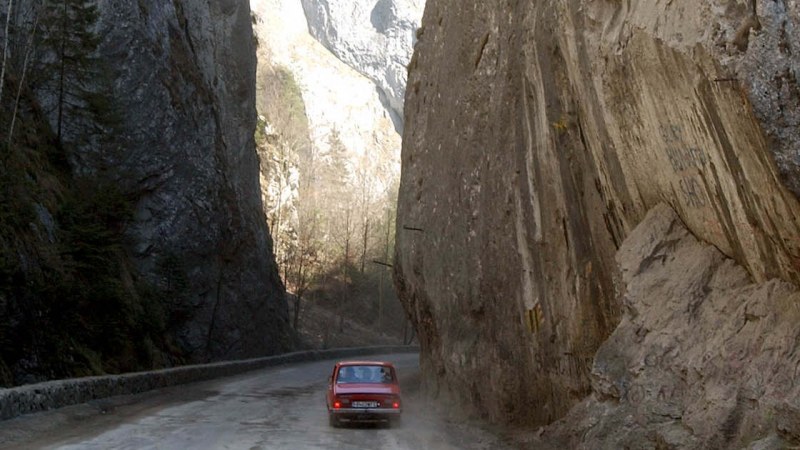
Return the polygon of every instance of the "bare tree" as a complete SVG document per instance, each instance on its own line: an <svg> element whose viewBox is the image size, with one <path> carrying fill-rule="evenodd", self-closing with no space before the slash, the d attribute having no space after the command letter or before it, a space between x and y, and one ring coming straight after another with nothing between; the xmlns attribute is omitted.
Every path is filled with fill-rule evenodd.
<svg viewBox="0 0 800 450"><path fill-rule="evenodd" d="M22 91L24 86L30 60L33 51L36 34L38 27L39 13L38 9L34 17L32 30L25 51L25 56L22 68L22 72L18 86L11 123L9 129L7 144L11 146Z"/></svg>
<svg viewBox="0 0 800 450"><path fill-rule="evenodd" d="M301 93L289 71L276 66L259 68L259 111L271 126L269 145L260 150L271 152L267 158L269 174L262 173L270 182L269 193L265 200L282 276L288 290L294 294L291 312L293 325L298 330L302 325L302 306L313 299L311 294L330 300L329 308L340 316L339 326L325 330L333 334L344 331L344 316L353 317L367 326L382 325L390 317L398 317L399 304L389 303L394 297L386 277L386 268L368 264L371 259L388 259L391 245L391 213L395 199L394 178L374 148L367 148L358 160L335 128L329 132L327 145L315 146L311 141ZM281 161L286 161L299 175L296 186L277 174L287 172ZM395 332L401 333L402 321L397 319ZM291 198L283 193L293 189ZM259 52L268 52L265 46Z"/></svg>
<svg viewBox="0 0 800 450"><path fill-rule="evenodd" d="M282 230L284 210L287 206L284 200L285 191L288 187L288 171L289 163L287 160L287 150L284 142L277 144L277 153L273 159L273 165L275 173L270 177L277 183L278 188L274 200L273 212L270 223L270 230L272 234L276 260L281 261L282 252L283 236Z"/></svg>
<svg viewBox="0 0 800 450"><path fill-rule="evenodd" d="M344 229L341 230L342 234L344 252L341 267L342 272L341 295L339 302L339 314L340 318L339 323L339 331L342 332L343 328L344 317L343 308L347 301L349 288L348 274L348 270L350 262L350 250L352 231L352 209L347 206L344 210L345 219L344 222Z"/></svg>
<svg viewBox="0 0 800 450"><path fill-rule="evenodd" d="M369 227L370 221L368 217L363 217L362 228L363 233L362 237L362 251L361 258L360 271L362 275L365 273L365 265L367 253L368 245L368 237Z"/></svg>
<svg viewBox="0 0 800 450"><path fill-rule="evenodd" d="M280 66L263 65L260 69L257 83L259 111L264 117L264 121L259 126L270 130L259 129L256 136L262 163L262 175L269 181L270 187L269 195L265 199L265 207L272 236L276 257L285 281L289 286L297 265L300 225L295 214L299 214L299 199L305 192L302 186L293 186L292 176L295 171L302 173L301 184L305 178L306 168L311 145L307 120L301 91L290 71ZM259 48L259 56L264 61L270 60L269 48Z"/></svg>
<svg viewBox="0 0 800 450"><path fill-rule="evenodd" d="M2 64L2 69L0 69L0 103L2 102L2 98L5 81L5 76L7 63L9 54L10 40L10 26L14 3L13 0L8 0L7 13L4 36L4 46Z"/></svg>
<svg viewBox="0 0 800 450"><path fill-rule="evenodd" d="M295 257L292 283L294 289L296 300L294 305L293 318L293 325L296 330L299 329L299 324L301 307L301 303L305 294L308 289L318 263L318 250L316 241L317 229L317 221L316 217L309 217L307 222L303 222Z"/></svg>
<svg viewBox="0 0 800 450"><path fill-rule="evenodd" d="M356 171L356 186L353 187L357 190L358 205L363 239L362 240L360 272L363 275L365 271L365 265L369 248L369 232L370 220L373 213L372 209L373 205L373 198L372 175L374 171L369 157L366 152L360 159L358 167Z"/></svg>
<svg viewBox="0 0 800 450"><path fill-rule="evenodd" d="M383 263L386 267L390 267L389 256L390 237L391 225L391 211L388 207L386 210L386 235L383 258ZM378 311L378 327L382 327L383 307L383 290L385 269L381 268L379 279Z"/></svg>

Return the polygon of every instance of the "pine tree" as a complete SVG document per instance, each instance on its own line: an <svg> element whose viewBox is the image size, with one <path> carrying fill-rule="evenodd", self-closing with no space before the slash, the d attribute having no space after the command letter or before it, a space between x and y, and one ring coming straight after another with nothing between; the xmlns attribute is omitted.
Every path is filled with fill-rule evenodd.
<svg viewBox="0 0 800 450"><path fill-rule="evenodd" d="M96 54L101 41L95 29L99 16L96 0L45 0L42 22L43 36L40 45L42 53L40 72L45 78L41 87L51 93L55 99L56 127L55 131L60 145L68 141L75 144L84 144L95 136L104 134L107 128L113 128L119 120L110 98L111 68Z"/></svg>
<svg viewBox="0 0 800 450"><path fill-rule="evenodd" d="M320 181L324 200L329 208L338 209L346 209L352 207L351 202L349 174L349 169L347 165L348 155L348 150L341 139L338 129L332 129L328 138L329 149Z"/></svg>

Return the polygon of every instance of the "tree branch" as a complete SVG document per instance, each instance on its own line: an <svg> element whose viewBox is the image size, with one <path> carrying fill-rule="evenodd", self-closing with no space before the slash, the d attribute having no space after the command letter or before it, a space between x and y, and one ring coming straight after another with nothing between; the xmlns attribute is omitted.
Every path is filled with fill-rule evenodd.
<svg viewBox="0 0 800 450"><path fill-rule="evenodd" d="M5 77L6 67L9 51L9 27L10 25L13 7L13 0L8 0L7 15L4 36L4 46L3 53L2 68L0 71L0 103L2 100L3 89L5 82Z"/></svg>

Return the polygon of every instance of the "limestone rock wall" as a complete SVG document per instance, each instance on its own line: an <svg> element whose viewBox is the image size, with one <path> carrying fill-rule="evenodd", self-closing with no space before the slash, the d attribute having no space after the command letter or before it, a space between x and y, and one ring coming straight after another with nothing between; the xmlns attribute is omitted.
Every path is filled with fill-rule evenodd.
<svg viewBox="0 0 800 450"><path fill-rule="evenodd" d="M795 2L756 1L558 0L467 5L451 0L429 0L409 73L398 219L396 281L404 302L419 331L428 390L480 409L495 420L543 424L555 420L592 391L590 372L596 351L618 326L624 304L615 288L615 252L648 211L662 201L672 206L690 232L742 265L757 283L775 278L797 283L800 248L796 191L798 71L797 42L798 8Z"/></svg>
<svg viewBox="0 0 800 450"><path fill-rule="evenodd" d="M564 419L541 431L533 448L633 448L658 447L690 449L727 448L786 448L800 441L800 407L796 373L800 360L796 323L800 318L797 285L778 280L755 284L746 270L711 246L695 239L670 208L660 203L630 235L618 253L625 312L620 325L597 352L592 371L592 395L571 411Z"/></svg>
<svg viewBox="0 0 800 450"><path fill-rule="evenodd" d="M256 59L249 4L244 0L227 0L211 2L102 0L100 4L99 34L104 37L100 56L114 62L114 97L125 116L121 134L114 137L114 145L84 150L82 171L103 173L136 194L137 202L131 233L133 255L140 272L156 285L164 282L163 261L180 261L172 270L181 272L186 280L185 296L164 300L168 315L178 318L177 341L195 361L262 355L287 349L291 342L283 287L273 258L271 241L261 205L257 159L254 147Z"/></svg>
<svg viewBox="0 0 800 450"><path fill-rule="evenodd" d="M375 83L340 60L311 35L301 2L292 0L251 0L251 6L256 16L255 28L260 42L258 53L260 65L259 83L264 84L269 74L267 69L272 65L280 66L289 71L296 80L303 100L314 158L324 158L330 151L331 136L335 133L347 149L346 157L353 173L345 175L355 182L355 172L363 171L368 175L370 185L375 192L385 191L396 185L400 170L399 161L400 139L375 87ZM265 95L260 91L258 101L263 103Z"/></svg>
<svg viewBox="0 0 800 450"><path fill-rule="evenodd" d="M309 32L336 56L355 70L372 80L376 85L383 101L397 123L398 129L402 129L403 105L406 82L407 67L412 51L425 2L420 0L301 0L308 22Z"/></svg>

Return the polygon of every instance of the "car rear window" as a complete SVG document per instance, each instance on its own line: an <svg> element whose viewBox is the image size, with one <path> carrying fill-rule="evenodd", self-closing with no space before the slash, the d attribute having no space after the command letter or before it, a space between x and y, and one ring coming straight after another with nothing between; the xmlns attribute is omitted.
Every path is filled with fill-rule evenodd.
<svg viewBox="0 0 800 450"><path fill-rule="evenodd" d="M341 384L352 383L389 383L394 382L394 373L390 367L377 365L349 365L340 367L337 378L337 383Z"/></svg>

